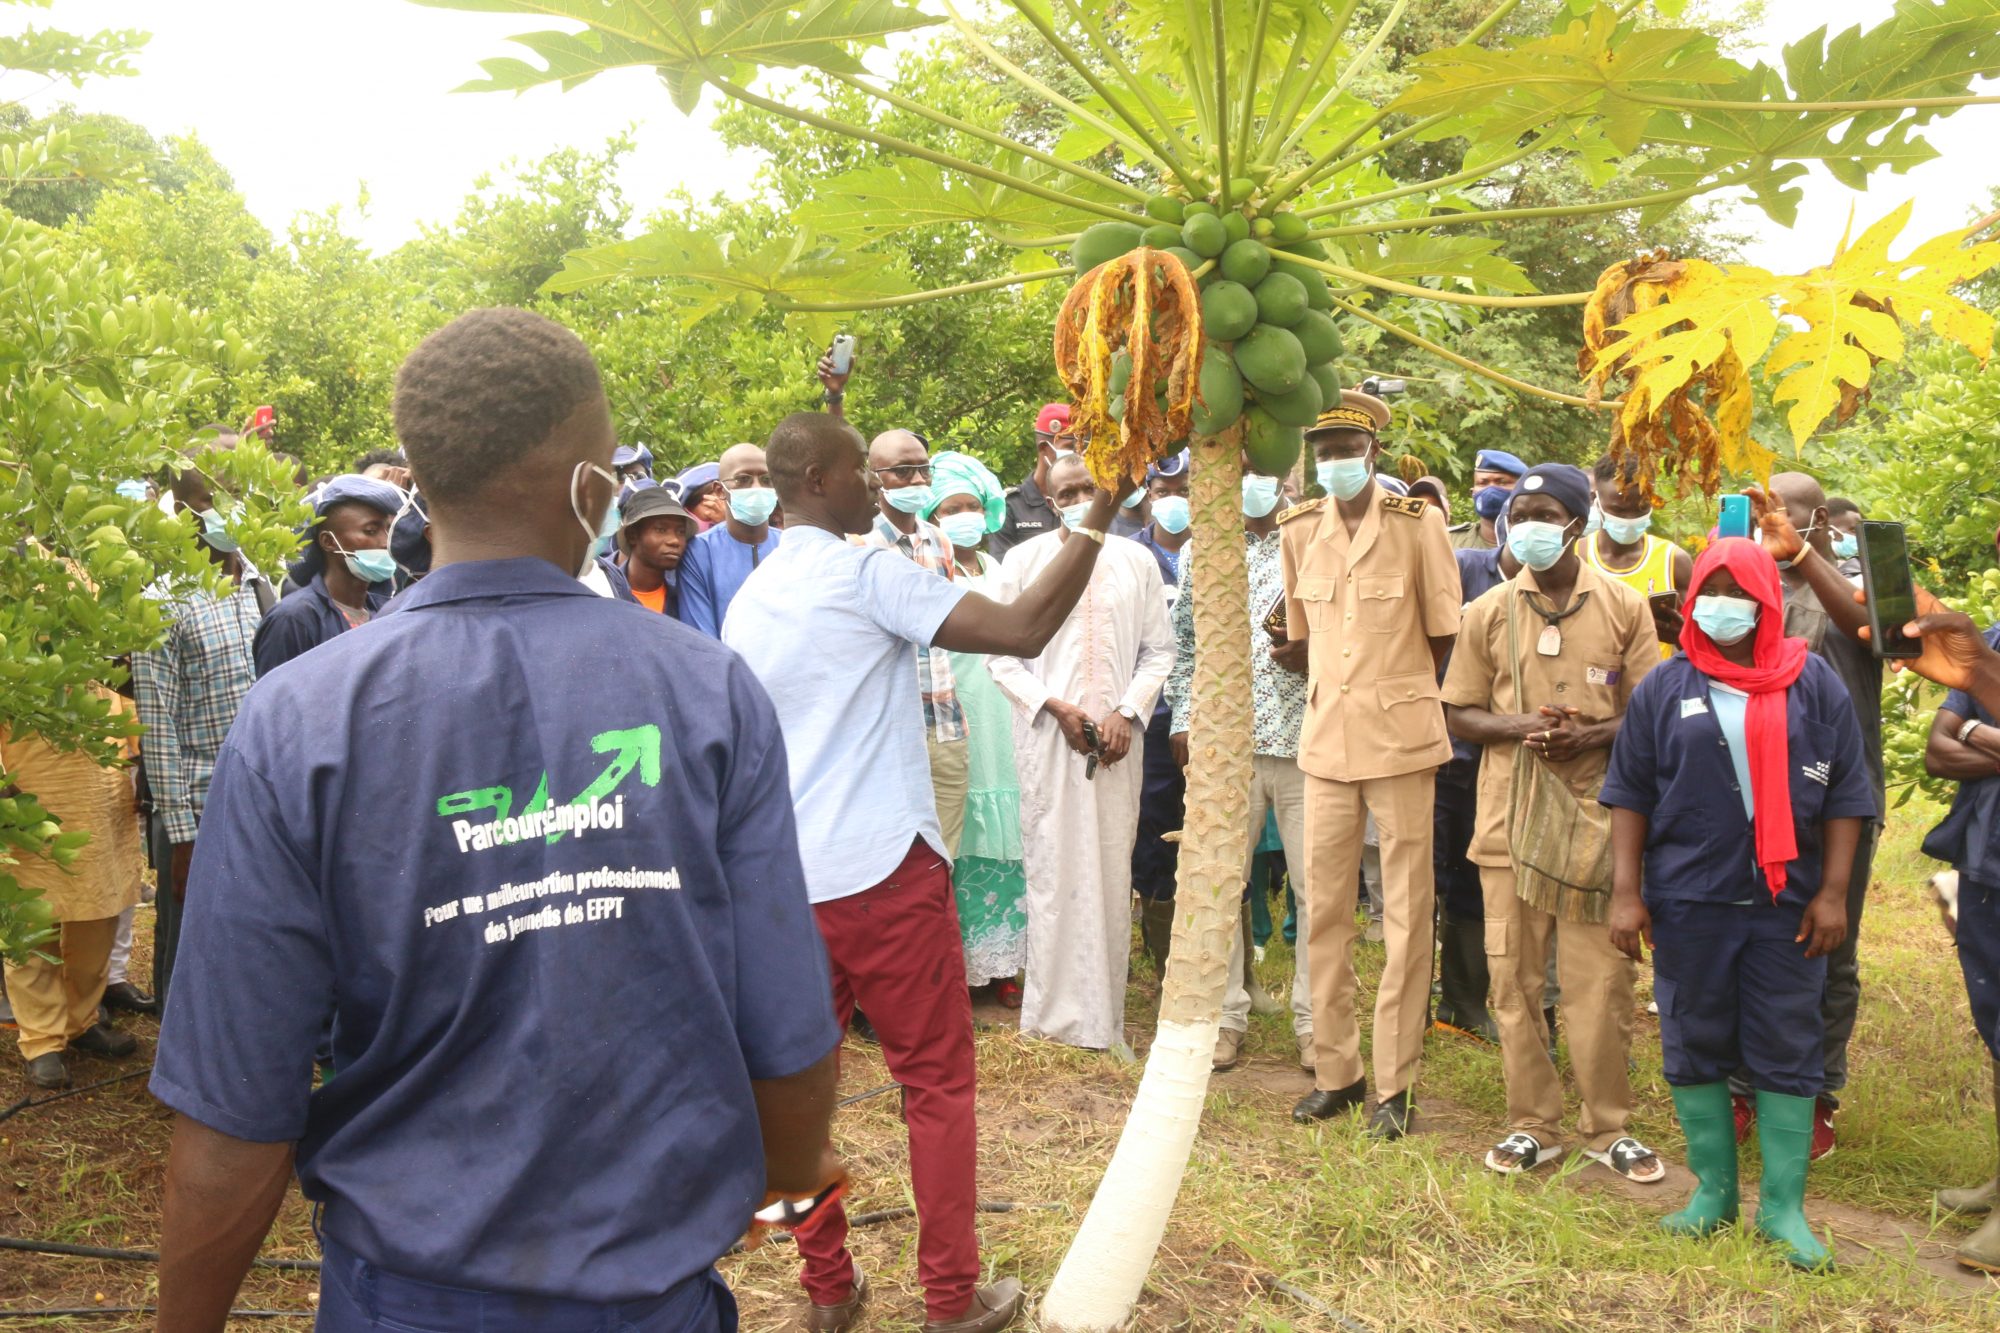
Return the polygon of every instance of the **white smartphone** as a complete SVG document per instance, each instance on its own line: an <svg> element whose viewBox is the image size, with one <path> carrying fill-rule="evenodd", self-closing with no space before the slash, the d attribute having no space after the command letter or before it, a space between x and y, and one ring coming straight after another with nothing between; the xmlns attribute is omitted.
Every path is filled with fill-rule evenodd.
<svg viewBox="0 0 2000 1333"><path fill-rule="evenodd" d="M833 373L838 374L846 374L850 372L855 338L851 335L843 333L835 336L832 341L830 351Z"/></svg>

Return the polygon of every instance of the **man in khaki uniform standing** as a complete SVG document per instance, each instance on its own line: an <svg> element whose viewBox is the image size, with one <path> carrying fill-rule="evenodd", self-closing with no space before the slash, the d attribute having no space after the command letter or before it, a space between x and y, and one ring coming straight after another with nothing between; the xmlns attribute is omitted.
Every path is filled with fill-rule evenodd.
<svg viewBox="0 0 2000 1333"><path fill-rule="evenodd" d="M1317 1087L1293 1108L1295 1121L1321 1120L1365 1104L1366 1078L1360 1056L1353 960L1356 897L1366 815L1373 813L1379 833L1386 905L1387 963L1377 1002L1373 1046L1379 1103L1369 1133L1398 1139L1407 1131L1428 1008L1433 932L1432 828L1435 769L1451 757L1436 675L1460 623L1460 581L1442 515L1425 501L1392 495L1372 477L1389 408L1377 398L1348 390L1305 434L1328 498L1296 507L1280 519L1288 637L1308 640L1308 701L1298 757L1306 778L1307 890Z"/></svg>
<svg viewBox="0 0 2000 1333"><path fill-rule="evenodd" d="M1659 1157L1626 1131L1634 1106L1627 1068L1634 1011L1635 964L1612 945L1606 920L1610 892L1549 895L1537 887L1520 894L1510 846L1515 765L1523 744L1583 802L1595 804L1623 715L1637 682L1661 659L1646 597L1578 557L1591 500L1588 476L1567 464L1543 464L1527 471L1509 501L1508 548L1523 565L1515 579L1491 589L1469 606L1442 691L1452 734L1484 747L1470 859L1479 866L1484 896L1487 945L1507 1096L1508 1132L1485 1158L1488 1168L1507 1174L1530 1171L1562 1154L1563 1087L1551 1055L1542 998L1548 957L1554 943L1573 1070L1583 1104L1578 1127L1586 1155L1636 1183L1659 1183L1666 1171Z"/></svg>

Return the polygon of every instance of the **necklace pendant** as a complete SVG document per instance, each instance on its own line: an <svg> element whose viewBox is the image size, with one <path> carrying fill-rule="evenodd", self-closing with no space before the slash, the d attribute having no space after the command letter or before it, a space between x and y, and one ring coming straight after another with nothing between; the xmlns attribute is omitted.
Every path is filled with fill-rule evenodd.
<svg viewBox="0 0 2000 1333"><path fill-rule="evenodd" d="M1537 654L1547 657L1554 657L1559 655L1562 643L1562 635L1559 625L1548 623L1540 633L1537 643Z"/></svg>

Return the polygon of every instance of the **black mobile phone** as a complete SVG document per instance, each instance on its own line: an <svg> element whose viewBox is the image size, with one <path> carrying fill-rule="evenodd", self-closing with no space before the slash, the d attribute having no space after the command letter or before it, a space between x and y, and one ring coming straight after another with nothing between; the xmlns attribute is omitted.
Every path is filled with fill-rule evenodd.
<svg viewBox="0 0 2000 1333"><path fill-rule="evenodd" d="M1656 610L1678 611L1681 603L1680 593L1670 590L1663 592L1655 592L1648 595L1649 605Z"/></svg>
<svg viewBox="0 0 2000 1333"><path fill-rule="evenodd" d="M1902 628L1918 615L1903 523L1865 520L1860 524L1859 545L1862 573L1875 655L1882 658L1915 658L1921 655L1922 646L1919 640L1905 635Z"/></svg>

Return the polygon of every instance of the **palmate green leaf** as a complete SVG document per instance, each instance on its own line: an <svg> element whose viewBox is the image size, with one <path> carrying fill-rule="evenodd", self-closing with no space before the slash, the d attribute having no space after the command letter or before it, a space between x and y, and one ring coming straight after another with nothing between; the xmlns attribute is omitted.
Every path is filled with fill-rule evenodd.
<svg viewBox="0 0 2000 1333"><path fill-rule="evenodd" d="M0 36L0 70L45 77L79 86L92 77L133 75L139 72L131 60L148 41L148 34L134 30L105 30L89 36L39 27L29 27L16 34Z"/></svg>
<svg viewBox="0 0 2000 1333"><path fill-rule="evenodd" d="M821 245L809 230L779 233L753 246L723 242L713 234L670 225L621 243L575 251L543 290L560 295L619 280L655 280L663 285L663 294L676 305L686 329L723 310L733 310L747 317L766 306L789 312L798 303L823 304L870 300L909 293L912 287L891 256ZM835 316L802 310L795 315L818 336Z"/></svg>
<svg viewBox="0 0 2000 1333"><path fill-rule="evenodd" d="M1119 32L1129 42L1129 59L1143 73L1180 81L1184 53L1195 52L1204 70L1214 70L1208 0L1197 0L1192 9L1186 0L1129 0L1119 8L1114 21ZM1305 47L1308 59L1316 56L1330 34L1329 5L1308 0L1272 0L1261 65L1273 82L1292 49L1301 26L1306 27ZM1227 65L1234 72L1247 67L1257 0L1230 0L1225 27ZM1090 9L1110 9L1098 0L1081 0ZM1037 0L1045 9L1048 0Z"/></svg>
<svg viewBox="0 0 2000 1333"><path fill-rule="evenodd" d="M1416 116L1451 115L1426 138L1468 134L1477 141L1510 143L1562 121L1593 120L1594 130L1622 154L1637 150L1657 109L1637 99L1648 94L1696 98L1709 88L1739 80L1744 67L1719 55L1716 39L1698 31L1663 28L1635 30L1608 5L1599 3L1585 20L1574 21L1558 33L1497 48L1461 46L1423 55L1410 62L1418 80L1391 104L1391 110Z"/></svg>
<svg viewBox="0 0 2000 1333"><path fill-rule="evenodd" d="M1410 231L1384 234L1376 254L1358 253L1355 266L1375 275L1413 283L1428 278L1465 278L1482 287L1515 294L1527 294L1537 290L1523 270L1499 253L1503 243L1497 239L1451 233Z"/></svg>
<svg viewBox="0 0 2000 1333"><path fill-rule="evenodd" d="M967 179L928 162L910 161L857 169L816 187L812 198L799 210L798 221L821 236L870 240L899 232L949 224L973 224L994 235L1017 236L1051 235L1085 227L1102 218L988 182ZM1066 179L1059 184L1076 191L1077 184ZM1038 178L1023 170L1023 178Z"/></svg>
<svg viewBox="0 0 2000 1333"><path fill-rule="evenodd" d="M413 0L428 7L529 15L584 24L582 32L542 31L512 38L542 60L542 65L506 56L481 62L488 78L463 84L462 91L517 91L552 82L570 88L610 68L655 67L682 111L693 111L704 83L714 77L742 83L761 68L813 68L849 74L864 72L855 49L878 45L886 36L936 22L907 0L631 0Z"/></svg>

